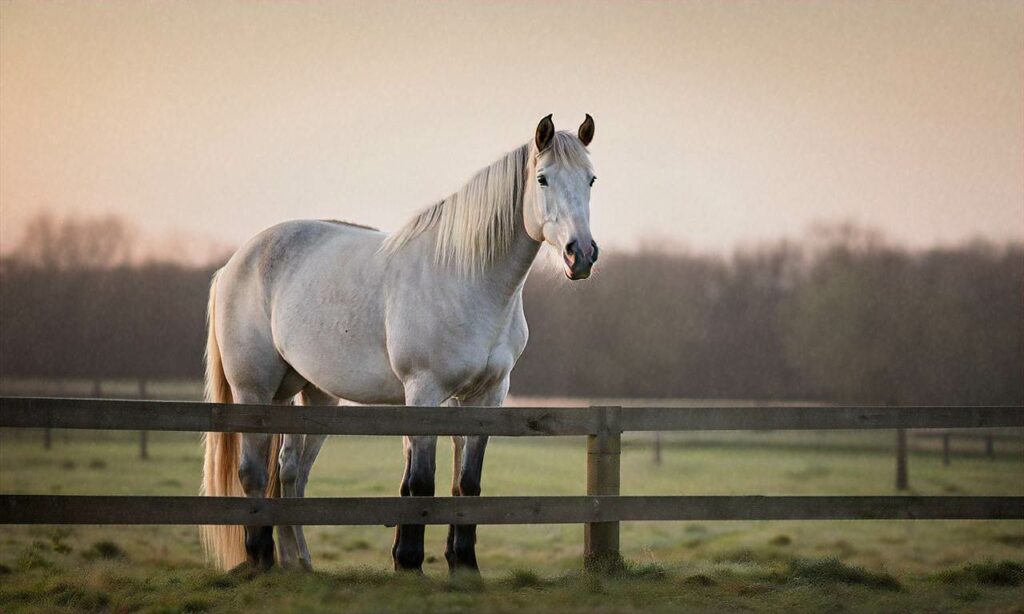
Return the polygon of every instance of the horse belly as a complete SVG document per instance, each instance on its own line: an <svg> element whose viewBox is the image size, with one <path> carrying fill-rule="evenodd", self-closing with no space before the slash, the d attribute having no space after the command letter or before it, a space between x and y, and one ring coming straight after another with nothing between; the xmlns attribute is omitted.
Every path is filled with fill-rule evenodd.
<svg viewBox="0 0 1024 614"><path fill-rule="evenodd" d="M404 402L404 389L401 383L391 370L385 355L375 352L369 352L356 346L341 345L331 361L300 361L304 364L294 366L302 374L315 385L335 396L359 403L370 404L399 404Z"/></svg>
<svg viewBox="0 0 1024 614"><path fill-rule="evenodd" d="M404 397L404 389L392 370L382 341L373 332L361 327L367 324L350 319L315 322L308 316L293 324L290 332L284 332L285 325L276 327L275 334L282 356L296 371L311 383L335 396L359 403L401 403Z"/></svg>
<svg viewBox="0 0 1024 614"><path fill-rule="evenodd" d="M282 284L276 292L273 307L273 336L279 351L292 368L314 385L335 396L359 403L402 403L405 391L391 368L384 339L384 323L380 286L374 282L376 277L373 244L340 245L333 253L342 255L343 267L330 263L319 266L310 265L296 272L287 284Z"/></svg>

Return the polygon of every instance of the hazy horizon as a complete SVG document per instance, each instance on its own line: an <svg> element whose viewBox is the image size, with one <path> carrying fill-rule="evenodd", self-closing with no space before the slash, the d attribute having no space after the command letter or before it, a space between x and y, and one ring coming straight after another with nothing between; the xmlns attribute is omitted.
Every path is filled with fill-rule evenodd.
<svg viewBox="0 0 1024 614"><path fill-rule="evenodd" d="M805 234L816 222L849 222L882 230L890 240L916 248L984 237L998 242L1024 239L1024 4L1008 2L648 3L519 3L144 4L121 2L74 4L6 1L0 9L0 251L14 247L27 220L44 208L59 214L124 216L148 237L177 236L180 242L238 244L265 227L289 218L341 218L395 230L418 209L453 191L475 171L529 138L540 116L554 112L557 128L574 130L587 112L595 116L593 230L602 245L622 249L665 243L713 252Z"/></svg>

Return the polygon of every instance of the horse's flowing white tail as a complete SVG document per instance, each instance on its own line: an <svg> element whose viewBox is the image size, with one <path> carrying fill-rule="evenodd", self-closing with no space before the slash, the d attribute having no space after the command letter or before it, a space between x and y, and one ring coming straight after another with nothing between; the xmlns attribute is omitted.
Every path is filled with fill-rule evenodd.
<svg viewBox="0 0 1024 614"><path fill-rule="evenodd" d="M201 494L208 496L245 497L238 473L242 443L242 435L238 433L209 432L204 434L205 457ZM206 352L205 401L217 403L233 403L232 391L224 373L220 350L216 334L216 316L215 311L218 271L214 276L211 284L207 316L208 334ZM201 525L202 541L208 560L223 569L230 569L246 560L244 527L232 525ZM269 475L266 496L275 498L280 493L277 466L281 438L274 435L268 459L268 469Z"/></svg>

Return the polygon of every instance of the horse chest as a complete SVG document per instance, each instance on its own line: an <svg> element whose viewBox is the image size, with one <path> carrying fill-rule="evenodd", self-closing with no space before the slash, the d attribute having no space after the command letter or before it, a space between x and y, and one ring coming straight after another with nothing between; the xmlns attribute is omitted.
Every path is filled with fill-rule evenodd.
<svg viewBox="0 0 1024 614"><path fill-rule="evenodd" d="M507 377L525 346L526 329L520 301L516 301L504 310L485 313L455 307L445 310L434 310L416 322L416 326L409 326L411 319L389 318L388 343L396 373L400 379L427 372L447 391L456 398L462 399L471 397L501 383ZM400 321L406 325L397 326Z"/></svg>
<svg viewBox="0 0 1024 614"><path fill-rule="evenodd" d="M460 374L454 374L453 382L456 398L465 399L499 384L508 377L526 344L526 333L525 320L520 311L508 320L497 335L491 338L489 343L477 343L474 347L468 347L465 369Z"/></svg>

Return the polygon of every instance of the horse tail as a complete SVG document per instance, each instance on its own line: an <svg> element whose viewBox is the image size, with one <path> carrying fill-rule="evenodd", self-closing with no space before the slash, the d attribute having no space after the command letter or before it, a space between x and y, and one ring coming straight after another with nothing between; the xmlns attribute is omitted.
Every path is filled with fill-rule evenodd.
<svg viewBox="0 0 1024 614"><path fill-rule="evenodd" d="M246 497L238 475L242 444L242 434L236 433L206 432L204 436L205 456L201 494L207 496L230 497ZM212 403L233 403L233 394L224 372L221 354L216 334L216 295L218 278L221 271L216 271L211 282L207 314L208 333L206 351L205 400ZM244 527L236 525L201 525L202 542L208 560L223 569L230 569L246 560ZM265 493L266 497L279 497L281 492L278 468L278 460L283 438L279 435L273 435L267 460L268 479Z"/></svg>
<svg viewBox="0 0 1024 614"><path fill-rule="evenodd" d="M241 434L235 433L206 432L203 438L205 450L202 487L200 493L206 496L244 496L238 473L241 444ZM220 271L214 274L210 288L207 315L208 332L205 359L206 366L205 381L205 401L217 403L233 403L233 395L225 375L216 334L216 297L217 283ZM229 569L246 560L244 531L241 526L225 525L201 525L202 542L208 560L223 569Z"/></svg>

